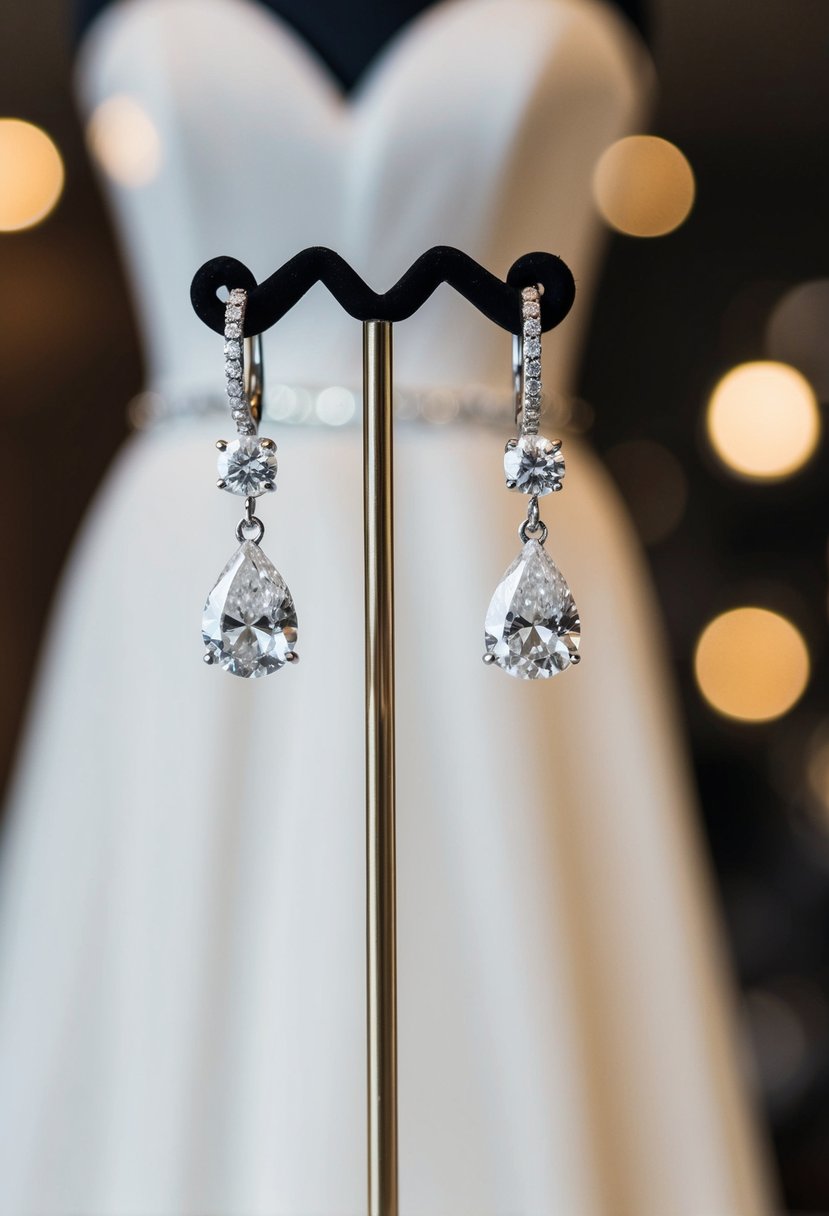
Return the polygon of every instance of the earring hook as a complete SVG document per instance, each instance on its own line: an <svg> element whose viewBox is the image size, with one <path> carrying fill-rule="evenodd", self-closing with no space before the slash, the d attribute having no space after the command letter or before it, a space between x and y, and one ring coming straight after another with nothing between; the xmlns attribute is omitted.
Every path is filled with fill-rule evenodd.
<svg viewBox="0 0 829 1216"><path fill-rule="evenodd" d="M258 429L262 416L264 395L264 365L262 337L261 333L245 339L245 362L246 368L245 391L251 415L255 425Z"/></svg>

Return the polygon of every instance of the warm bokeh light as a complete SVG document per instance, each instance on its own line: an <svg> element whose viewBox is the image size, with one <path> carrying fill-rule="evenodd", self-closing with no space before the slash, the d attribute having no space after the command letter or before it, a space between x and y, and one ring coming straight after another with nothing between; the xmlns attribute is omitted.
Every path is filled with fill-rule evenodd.
<svg viewBox="0 0 829 1216"><path fill-rule="evenodd" d="M116 95L100 103L93 112L87 125L86 136L90 152L105 172L120 185L133 188L146 185L158 174L162 159L160 138L154 125L142 106L134 99L126 95Z"/></svg>
<svg viewBox="0 0 829 1216"><path fill-rule="evenodd" d="M655 237L665 235L680 226L690 213L695 195L694 175L688 160L674 144L654 136L638 135L621 139L606 149L597 163L593 178L594 198L599 211L610 226L624 234L640 237Z"/></svg>
<svg viewBox="0 0 829 1216"><path fill-rule="evenodd" d="M806 776L809 790L820 814L821 823L824 829L829 828L829 730L825 724L821 729L815 732L809 743L807 754Z"/></svg>
<svg viewBox="0 0 829 1216"><path fill-rule="evenodd" d="M809 654L802 635L789 620L775 612L759 607L747 606L730 610L715 618L706 626L697 644L694 660L695 677L703 696L714 709L725 716L749 722L763 722L782 716L796 703L805 690L810 674Z"/></svg>
<svg viewBox="0 0 829 1216"><path fill-rule="evenodd" d="M47 217L56 205L62 192L64 181L63 162L56 146L46 132L31 123L11 118L0 119L0 231L16 231L34 226Z"/></svg>
<svg viewBox="0 0 829 1216"><path fill-rule="evenodd" d="M814 392L808 382L796 369L781 363L763 361L738 365L721 378L710 397L706 419L708 437L717 456L730 471L751 479L769 481L784 478L799 470L813 454L820 438L821 420Z"/></svg>
<svg viewBox="0 0 829 1216"><path fill-rule="evenodd" d="M679 461L666 447L652 440L643 439L621 442L605 452L605 459L624 497L640 536L646 544L655 544L667 537L678 525L684 513L688 490L686 477Z"/></svg>
<svg viewBox="0 0 829 1216"><path fill-rule="evenodd" d="M766 349L771 358L793 365L807 377L819 400L829 403L829 343L826 338L829 333L829 279L817 279L802 283L788 291L774 306L766 326Z"/></svg>
<svg viewBox="0 0 829 1216"><path fill-rule="evenodd" d="M748 992L745 1008L754 1060L764 1091L778 1094L790 1085L807 1060L808 1040L796 1006L785 999L782 994L767 990L755 989Z"/></svg>

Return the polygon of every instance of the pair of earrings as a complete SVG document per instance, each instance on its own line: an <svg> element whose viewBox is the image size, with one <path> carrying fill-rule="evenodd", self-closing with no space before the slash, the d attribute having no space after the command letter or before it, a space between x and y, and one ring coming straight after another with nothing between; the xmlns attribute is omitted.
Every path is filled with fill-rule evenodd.
<svg viewBox="0 0 829 1216"><path fill-rule="evenodd" d="M207 597L202 620L205 663L217 664L238 677L259 678L297 660L297 612L285 580L260 548L265 526L255 513L256 499L276 489L277 460L274 440L258 437L264 386L261 335L251 339L250 374L245 384L244 336L245 290L232 290L225 309L225 367L228 401L238 435L233 441L218 440L218 488L245 498L245 512L235 531L239 545ZM522 291L522 334L514 339L515 412L519 435L506 444L504 463L507 488L529 495L527 517L518 530L524 547L503 575L486 613L484 661L522 679L549 678L579 661L580 621L570 589L544 547L548 532L540 517L539 498L561 490L565 470L560 441L551 441L538 434L541 409L541 333L539 288L530 286Z"/></svg>

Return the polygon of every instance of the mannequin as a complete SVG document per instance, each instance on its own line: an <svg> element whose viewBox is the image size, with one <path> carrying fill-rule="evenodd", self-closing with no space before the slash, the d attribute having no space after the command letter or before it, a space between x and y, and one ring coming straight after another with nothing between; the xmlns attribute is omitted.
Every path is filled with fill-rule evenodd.
<svg viewBox="0 0 829 1216"><path fill-rule="evenodd" d="M347 6L334 0L260 0L263 6L271 9L292 26L315 51L346 90L351 90L368 65L396 33L434 0L351 0ZM113 0L79 0L75 7L75 32L78 41L93 20ZM638 0L618 0L618 6L642 30L645 26L644 17Z"/></svg>
<svg viewBox="0 0 829 1216"><path fill-rule="evenodd" d="M227 417L161 423L129 441L97 498L64 585L11 807L0 924L0 1210L27 1214L349 1216L364 1207L362 604L358 428L281 427L280 490L265 507L266 549L291 585L299 616L301 665L250 685L201 664L200 606L232 548L237 511L215 490L212 442L232 428ZM583 663L554 682L527 686L481 665L483 611L516 546L524 504L504 489L500 464L509 426L448 425L401 424L397 449L398 777L401 1207L408 1216L763 1216L770 1208L761 1154L737 1071L728 993L693 825L693 809L643 564L614 493L586 447L566 436L567 489L546 512L552 553L582 609ZM145 339L149 388L166 400L206 398L221 387L223 344L191 315L187 290L194 270L212 255L232 252L262 277L305 245L328 244L383 290L430 244L456 244L500 274L528 249L557 251L575 271L579 294L572 316L544 342L545 384L570 389L602 243L589 198L591 167L606 144L638 125L649 71L627 28L604 6L572 0L463 0L433 6L410 23L361 76L346 106L328 71L271 11L231 0L127 0L104 11L85 34L77 79L84 109L122 91L138 99L158 128L166 158L157 179L138 192L110 186ZM477 384L509 396L510 342L446 290L397 331L395 379L402 388ZM357 385L360 372L360 328L316 289L266 337L269 382Z"/></svg>

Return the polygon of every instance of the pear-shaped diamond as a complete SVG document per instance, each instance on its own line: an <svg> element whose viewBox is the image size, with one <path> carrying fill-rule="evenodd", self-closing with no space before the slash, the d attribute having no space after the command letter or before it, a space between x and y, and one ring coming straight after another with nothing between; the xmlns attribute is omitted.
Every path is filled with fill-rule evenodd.
<svg viewBox="0 0 829 1216"><path fill-rule="evenodd" d="M538 540L529 539L506 571L493 596L486 615L485 632L486 659L496 664L512 676L524 679L544 679L554 676L579 660L580 620L572 594L561 573Z"/></svg>
<svg viewBox="0 0 829 1216"><path fill-rule="evenodd" d="M297 639L297 617L291 593L281 575L254 541L244 541L222 571L205 604L202 627L206 662L217 662L228 672L246 678L256 678L276 671L293 658Z"/></svg>

